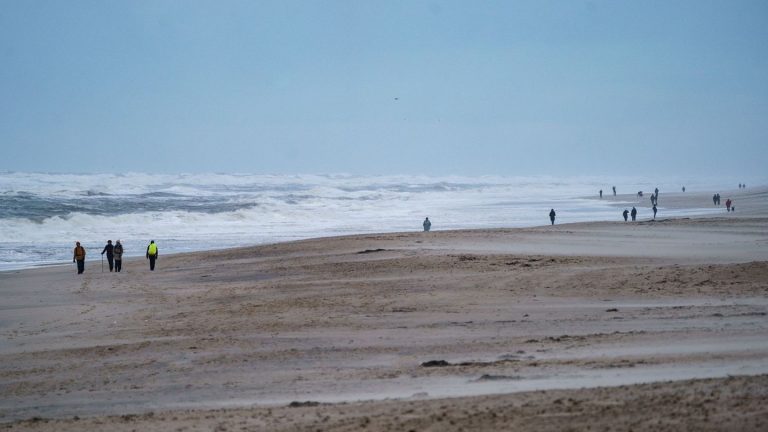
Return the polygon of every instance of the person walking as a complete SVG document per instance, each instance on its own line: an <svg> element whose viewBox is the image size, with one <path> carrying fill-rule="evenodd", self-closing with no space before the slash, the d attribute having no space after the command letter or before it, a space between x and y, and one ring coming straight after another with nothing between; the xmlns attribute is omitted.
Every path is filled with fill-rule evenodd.
<svg viewBox="0 0 768 432"><path fill-rule="evenodd" d="M82 274L84 271L84 263L86 254L85 247L81 246L80 242L76 242L76 245L74 249L73 256L73 262L77 262L77 270L78 270L77 274Z"/></svg>
<svg viewBox="0 0 768 432"><path fill-rule="evenodd" d="M158 248L154 241L155 240L151 240L150 244L148 245L146 253L146 257L149 261L150 265L150 271L154 271L155 267L155 263L158 255Z"/></svg>
<svg viewBox="0 0 768 432"><path fill-rule="evenodd" d="M431 228L431 223L428 217L426 217L423 223L423 228L424 232L429 232Z"/></svg>
<svg viewBox="0 0 768 432"><path fill-rule="evenodd" d="M603 196L603 192L601 188L599 191L599 196L601 200Z"/></svg>
<svg viewBox="0 0 768 432"><path fill-rule="evenodd" d="M732 211L731 210L732 200L729 198L728 198L725 203L728 212Z"/></svg>
<svg viewBox="0 0 768 432"><path fill-rule="evenodd" d="M655 221L656 217L657 211L657 206L655 205L654 204L652 208L653 212L653 218Z"/></svg>
<svg viewBox="0 0 768 432"><path fill-rule="evenodd" d="M631 215L632 221L636 221L637 211L635 207L633 207L631 211Z"/></svg>
<svg viewBox="0 0 768 432"><path fill-rule="evenodd" d="M612 187L613 195L616 196L616 187L614 186Z"/></svg>
<svg viewBox="0 0 768 432"><path fill-rule="evenodd" d="M622 214L625 222L628 220L628 216L629 212L627 209L625 209Z"/></svg>
<svg viewBox="0 0 768 432"><path fill-rule="evenodd" d="M113 250L114 258L115 272L121 272L122 263L123 247L120 240L116 240Z"/></svg>
<svg viewBox="0 0 768 432"><path fill-rule="evenodd" d="M114 267L114 247L111 240L108 240L108 241L101 253L102 256L106 253L107 261L108 261L109 271L112 272ZM103 267L102 270L103 272Z"/></svg>
<svg viewBox="0 0 768 432"><path fill-rule="evenodd" d="M551 224L554 225L556 214L555 210L552 208L549 214L549 217L551 221Z"/></svg>

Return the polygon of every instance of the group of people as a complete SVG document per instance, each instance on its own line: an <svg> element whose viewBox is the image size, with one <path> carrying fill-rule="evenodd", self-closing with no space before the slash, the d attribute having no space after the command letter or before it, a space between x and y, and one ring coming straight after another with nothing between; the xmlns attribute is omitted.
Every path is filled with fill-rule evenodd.
<svg viewBox="0 0 768 432"><path fill-rule="evenodd" d="M728 198L725 203L726 208L728 212L730 212L735 211L735 207L733 204L733 200L730 198ZM713 204L717 206L721 205L721 198L719 193L717 193L713 195ZM739 186L742 187L741 183Z"/></svg>
<svg viewBox="0 0 768 432"><path fill-rule="evenodd" d="M612 191L614 196L616 196L616 187L614 186L612 186ZM603 191L601 188L599 191L599 196L602 200L603 196Z"/></svg>
<svg viewBox="0 0 768 432"><path fill-rule="evenodd" d="M631 215L632 221L636 221L637 213L637 209L633 206L631 212L629 210L625 209L622 214L625 221L625 223L628 219L628 215Z"/></svg>
<svg viewBox="0 0 768 432"><path fill-rule="evenodd" d="M112 272L114 267L115 272L120 272L122 268L122 263L123 247L120 241L121 240L117 240L115 245L113 245L111 240L108 240L106 245L100 254L103 255L106 253L106 257L108 262L109 271Z"/></svg>
<svg viewBox="0 0 768 432"><path fill-rule="evenodd" d="M122 266L122 258L124 251L123 246L118 239L113 246L112 240L108 240L101 253L102 256L106 255L109 271L121 272ZM86 250L78 240L73 252L73 263L77 263L77 273L82 274L85 269L85 264ZM156 262L158 255L158 248L153 239L147 247L146 253L146 257L149 261L151 271L154 271Z"/></svg>

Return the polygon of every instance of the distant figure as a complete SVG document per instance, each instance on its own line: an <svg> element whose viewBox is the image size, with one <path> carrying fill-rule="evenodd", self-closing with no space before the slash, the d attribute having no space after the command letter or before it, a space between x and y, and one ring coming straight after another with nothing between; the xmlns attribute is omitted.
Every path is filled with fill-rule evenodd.
<svg viewBox="0 0 768 432"><path fill-rule="evenodd" d="M628 220L628 216L629 212L627 209L625 209L622 214L625 222Z"/></svg>
<svg viewBox="0 0 768 432"><path fill-rule="evenodd" d="M650 200L650 202L652 206L656 204L655 200L655 196L653 195L651 195Z"/></svg>
<svg viewBox="0 0 768 432"><path fill-rule="evenodd" d="M716 194L717 202L718 207L721 203L721 197L719 193Z"/></svg>
<svg viewBox="0 0 768 432"><path fill-rule="evenodd" d="M113 249L115 269L116 272L121 272L122 263L123 247L120 240L116 240L116 244L115 244Z"/></svg>
<svg viewBox="0 0 768 432"><path fill-rule="evenodd" d="M613 193L613 195L616 196L616 187L614 186L612 187Z"/></svg>
<svg viewBox="0 0 768 432"><path fill-rule="evenodd" d="M78 274L82 274L84 271L84 262L86 254L85 248L81 246L80 242L76 242L76 245L74 249L73 258L73 262L77 263Z"/></svg>
<svg viewBox="0 0 768 432"><path fill-rule="evenodd" d="M712 201L713 199L713 205L717 205L717 194L713 194Z"/></svg>
<svg viewBox="0 0 768 432"><path fill-rule="evenodd" d="M728 212L732 211L731 210L732 199L728 198L725 204Z"/></svg>
<svg viewBox="0 0 768 432"><path fill-rule="evenodd" d="M656 217L657 211L657 206L655 205L654 204L652 208L653 212L653 218L655 221Z"/></svg>
<svg viewBox="0 0 768 432"><path fill-rule="evenodd" d="M636 221L637 211L635 207L633 207L631 211L631 215L632 221Z"/></svg>
<svg viewBox="0 0 768 432"><path fill-rule="evenodd" d="M602 189L598 191L600 192L599 193L600 198L601 200L603 196L603 192Z"/></svg>
<svg viewBox="0 0 768 432"><path fill-rule="evenodd" d="M654 192L655 196L658 196L659 192L659 189L657 188L656 187Z"/></svg>
<svg viewBox="0 0 768 432"><path fill-rule="evenodd" d="M684 194L686 190L685 186L682 186L682 191Z"/></svg>
<svg viewBox="0 0 768 432"><path fill-rule="evenodd" d="M556 214L556 213L553 208L550 212L549 215L551 222L551 224L554 225Z"/></svg>
<svg viewBox="0 0 768 432"><path fill-rule="evenodd" d="M431 228L431 223L427 216L423 223L423 228L424 232L429 232Z"/></svg>
<svg viewBox="0 0 768 432"><path fill-rule="evenodd" d="M739 190L740 189L742 188L742 184L740 182L738 185Z"/></svg>
<svg viewBox="0 0 768 432"><path fill-rule="evenodd" d="M107 244L104 248L101 253L102 256L106 252L109 269L110 273L111 272L113 271L114 263L114 247L111 240L108 240ZM102 273L103 271L103 260L102 262Z"/></svg>
<svg viewBox="0 0 768 432"><path fill-rule="evenodd" d="M155 264L158 254L158 250L157 246L154 241L155 240L151 240L151 241L147 248L146 254L146 258L149 259L150 265L150 270L154 272Z"/></svg>

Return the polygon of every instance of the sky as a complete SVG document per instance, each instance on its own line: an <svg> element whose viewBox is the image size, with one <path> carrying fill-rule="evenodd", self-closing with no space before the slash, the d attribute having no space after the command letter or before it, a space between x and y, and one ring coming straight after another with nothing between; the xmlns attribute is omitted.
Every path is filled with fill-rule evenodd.
<svg viewBox="0 0 768 432"><path fill-rule="evenodd" d="M738 174L765 178L768 143L768 4L764 0L626 1L533 0L529 1L349 1L105 0L83 1L0 0L0 170L59 172L221 172L285 174L308 173L467 175Z"/></svg>

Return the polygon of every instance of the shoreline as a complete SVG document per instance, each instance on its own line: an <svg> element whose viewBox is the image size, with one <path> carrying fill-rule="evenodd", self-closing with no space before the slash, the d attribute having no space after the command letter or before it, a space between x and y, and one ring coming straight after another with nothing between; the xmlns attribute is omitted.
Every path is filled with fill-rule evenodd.
<svg viewBox="0 0 768 432"><path fill-rule="evenodd" d="M761 338L768 330L768 214L761 196L743 217L671 218L650 222L583 222L540 227L367 234L320 238L240 248L160 256L156 272L149 272L144 258L125 259L123 274L88 272L79 277L57 266L0 273L3 316L1 323L0 421L16 430L71 430L105 421L114 430L139 424L146 430L204 429L206 415L231 425L254 417L264 430L290 430L308 420L298 412L323 413L335 430L369 412L397 413L424 426L451 406L463 413L467 404L478 408L454 420L466 428L473 417L486 419L476 428L492 431L494 422L480 406L500 404L509 398L530 401L555 391L586 403L571 408L583 414L606 393L622 403L638 398L648 401L650 411L672 409L652 395L662 392L673 398L686 392L669 378L688 378L692 392L719 386L755 388L768 374L768 344ZM668 420L708 405L695 397ZM283 412L284 429L270 427L268 410ZM374 430L396 430L405 423L382 424L369 417ZM288 402L335 402L329 405L288 408ZM764 405L765 395L749 390L743 397ZM402 415L413 403L423 404L423 414ZM747 424L752 407L732 412ZM596 415L592 424L611 424L611 417ZM352 402L366 395L378 395L378 402ZM560 407L549 402L539 408L555 414ZM580 389L554 390L569 382ZM435 367L424 367L428 361L444 362ZM531 411L521 421L537 418ZM38 416L46 421L23 421Z"/></svg>
<svg viewBox="0 0 768 432"><path fill-rule="evenodd" d="M768 195L768 186L758 186L753 188L736 192L731 194L739 206L739 212L731 214L725 213L724 206L716 207L710 206L711 198L704 192L678 192L661 194L658 219L682 218L689 217L697 218L716 217L726 215L730 217L745 217L765 214L768 210L765 206L765 195ZM557 224L621 221L620 208L637 206L640 213L639 220L646 220L650 217L644 209L650 209L647 196L642 199L637 199L633 194L621 194L616 197L606 197L601 200L595 196L583 196L574 198L606 203L617 209L615 220L601 219L569 221L567 210L557 209L558 213ZM39 266L60 265L69 265L69 260L44 263L37 263L17 265L11 264L9 268L0 269L0 273L5 272L32 269ZM358 235L395 234L420 231L396 231L366 232L350 234L310 236L305 238L287 241L296 241ZM497 229L532 228L548 226L544 223L537 225L518 226L514 224L506 226L501 223L497 225L478 228L461 228L457 230L476 229ZM171 252L171 254L182 253L190 253L231 249L232 245L219 248L204 248L181 252ZM284 241L270 241L263 243L253 243L249 245L234 246L234 248L259 246L280 243ZM441 229L437 222L433 232L455 231L458 229ZM142 254L132 256L129 252L126 258L140 258ZM86 261L87 264L100 261L95 259ZM91 251L98 249L102 246L96 247L90 246ZM542 223L547 219L542 216Z"/></svg>

